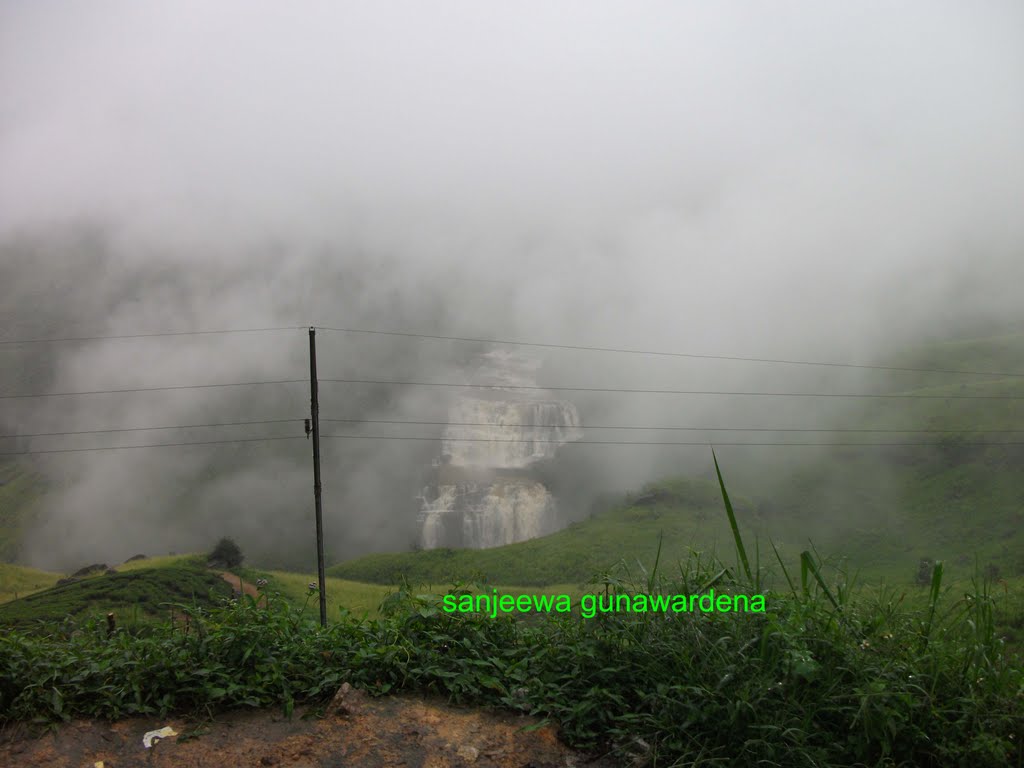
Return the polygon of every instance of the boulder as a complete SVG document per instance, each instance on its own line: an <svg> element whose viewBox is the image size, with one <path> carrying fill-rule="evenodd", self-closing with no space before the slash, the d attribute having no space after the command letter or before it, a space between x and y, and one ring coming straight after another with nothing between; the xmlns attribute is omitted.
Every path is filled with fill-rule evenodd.
<svg viewBox="0 0 1024 768"><path fill-rule="evenodd" d="M71 574L72 578L78 578L87 576L98 572L110 570L106 564L99 563L86 566Z"/></svg>
<svg viewBox="0 0 1024 768"><path fill-rule="evenodd" d="M325 714L329 716L346 717L358 714L362 708L364 693L345 682L340 687L325 710Z"/></svg>

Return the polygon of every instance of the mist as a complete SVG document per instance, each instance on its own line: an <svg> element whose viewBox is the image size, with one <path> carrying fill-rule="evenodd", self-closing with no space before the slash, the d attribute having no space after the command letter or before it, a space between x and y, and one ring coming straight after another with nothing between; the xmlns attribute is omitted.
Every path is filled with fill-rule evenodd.
<svg viewBox="0 0 1024 768"><path fill-rule="evenodd" d="M308 376L308 325L728 356L871 363L912 342L1020 325L1024 246L1024 10L1016 3L871 3L841 8L793 3L762 10L691 3L384 3L309 3L300 12L267 3L12 2L0 8L0 340L285 327L275 332L0 345L0 395L301 379ZM50 485L18 559L50 569L207 547L226 534L268 563L305 562L313 548L310 443L300 440L18 456ZM308 384L0 400L3 452L301 436L309 408ZM438 447L429 441L324 439L325 525L331 559L409 547L414 538L416 490ZM882 385L873 372L542 349L544 386L867 392ZM733 397L565 393L579 404L585 425L813 426L833 422L849 403L767 402ZM320 377L461 382L485 344L318 330ZM707 448L567 445L571 508L584 509L588 492L636 487L662 473L707 471ZM333 419L443 420L453 390L323 383L320 415ZM323 433L438 437L437 426L330 423ZM29 434L281 419L273 424L98 435L24 437ZM749 447L729 454L755 464L770 457ZM630 439L590 430L587 439Z"/></svg>

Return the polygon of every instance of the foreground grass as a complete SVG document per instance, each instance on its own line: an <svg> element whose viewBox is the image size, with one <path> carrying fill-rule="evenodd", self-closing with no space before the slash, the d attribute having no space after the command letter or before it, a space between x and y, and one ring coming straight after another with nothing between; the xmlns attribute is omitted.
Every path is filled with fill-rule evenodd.
<svg viewBox="0 0 1024 768"><path fill-rule="evenodd" d="M767 610L752 613L672 612L569 613L527 620L445 612L441 596L403 588L386 598L380 619L361 619L342 609L336 623L322 629L305 614L317 595L306 584L303 608L278 593L259 603L248 597L207 607L183 603L176 608L189 620L109 633L100 621L91 618L44 634L16 631L0 635L0 720L61 721L78 715L111 718L277 705L289 716L298 703L324 704L344 680L375 693L414 691L444 695L454 702L493 705L558 721L565 741L583 749L608 750L637 765L794 766L1024 766L1024 674L996 631L1000 595L984 577L946 589L941 564L933 568L930 583L912 602L893 589L856 590L849 572L827 568L810 550L795 560L777 554L775 579L743 542L733 505L719 476L736 562L695 554L665 572L660 546L650 568L621 566L600 576L587 593L630 599L638 595L761 594ZM174 566L119 577L173 572Z"/></svg>
<svg viewBox="0 0 1024 768"><path fill-rule="evenodd" d="M436 598L397 592L383 619L344 619L322 630L279 595L264 610L249 598L210 609L181 607L191 616L188 625L160 625L141 635L118 630L110 638L99 621L43 637L17 632L0 635L0 720L63 720L79 715L112 718L274 705L290 713L297 703L324 703L343 680L377 693L403 690L441 694L456 702L497 705L559 721L565 740L581 748L610 749L648 764L753 765L821 766L842 765L993 766L1020 765L1024 717L1024 677L1005 659L986 619L994 600L982 584L968 599L944 605L937 601L923 611L901 612L884 592L863 603L843 603L842 590L812 561L793 569L794 590L768 593L766 613L603 614L591 620L575 615L528 624L511 619L445 613ZM701 592L711 582L718 593L753 591L717 562L689 563L672 580L653 574L608 574L600 589L612 594Z"/></svg>

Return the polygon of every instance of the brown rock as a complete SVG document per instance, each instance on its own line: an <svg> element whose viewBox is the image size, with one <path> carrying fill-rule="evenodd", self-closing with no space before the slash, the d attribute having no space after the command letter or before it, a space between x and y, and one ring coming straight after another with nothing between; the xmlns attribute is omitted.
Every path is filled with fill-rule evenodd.
<svg viewBox="0 0 1024 768"><path fill-rule="evenodd" d="M475 763L479 755L479 750L473 746L465 745L460 747L457 751L458 756L469 763Z"/></svg>
<svg viewBox="0 0 1024 768"><path fill-rule="evenodd" d="M362 708L364 696L363 692L352 687L349 683L345 682L341 686L326 709L325 714L329 716L345 717L357 715Z"/></svg>

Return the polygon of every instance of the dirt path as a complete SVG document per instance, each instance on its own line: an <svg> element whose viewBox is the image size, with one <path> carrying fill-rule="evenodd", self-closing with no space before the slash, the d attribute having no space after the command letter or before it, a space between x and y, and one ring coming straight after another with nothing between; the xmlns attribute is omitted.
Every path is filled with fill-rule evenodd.
<svg viewBox="0 0 1024 768"><path fill-rule="evenodd" d="M413 696L392 696L379 699L360 699L343 714L330 714L321 719L302 719L300 709L290 721L275 712L237 712L218 717L216 722L199 727L179 718L126 720L113 723L102 721L75 721L59 728L57 732L39 737L0 738L0 765L21 768L91 768L101 763L103 768L206 768L263 767L288 768L340 768L347 765L369 768L450 768L469 766L484 768L609 768L615 764L607 760L591 761L561 744L551 726L527 732L521 730L537 720L508 713L459 708ZM147 749L143 747L143 734L168 725L181 735L197 728L203 734L195 738L170 737Z"/></svg>
<svg viewBox="0 0 1024 768"><path fill-rule="evenodd" d="M255 600L259 601L261 597L256 586L249 582L244 581L238 576L226 571L220 572L220 577L224 580L236 590L250 596Z"/></svg>

